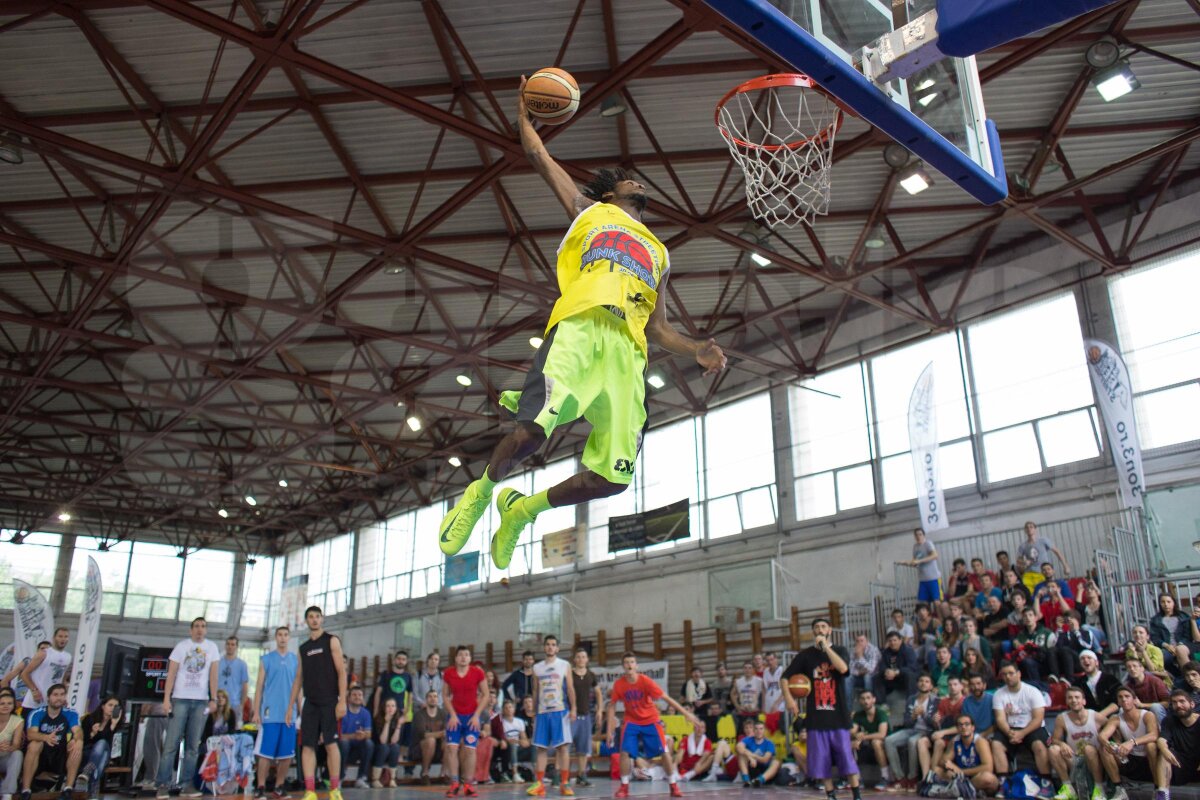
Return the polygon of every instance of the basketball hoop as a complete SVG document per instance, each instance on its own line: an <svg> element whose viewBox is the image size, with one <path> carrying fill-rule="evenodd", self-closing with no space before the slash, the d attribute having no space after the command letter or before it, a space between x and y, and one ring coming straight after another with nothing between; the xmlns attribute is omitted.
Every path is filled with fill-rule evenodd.
<svg viewBox="0 0 1200 800"><path fill-rule="evenodd" d="M771 227L777 224L791 227L828 213L830 196L832 156L835 137L843 122L843 106L813 81L803 74L772 74L753 79L734 88L717 103L715 114L716 125L744 174L748 205L755 217Z"/></svg>

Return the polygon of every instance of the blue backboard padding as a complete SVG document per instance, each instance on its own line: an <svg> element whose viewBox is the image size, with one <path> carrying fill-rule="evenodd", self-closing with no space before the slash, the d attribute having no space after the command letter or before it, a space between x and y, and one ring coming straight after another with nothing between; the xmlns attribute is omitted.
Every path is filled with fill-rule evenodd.
<svg viewBox="0 0 1200 800"><path fill-rule="evenodd" d="M1084 14L1112 3L1117 0L937 0L938 19L937 26L939 50L949 56L966 57L1030 34L1052 25Z"/></svg>
<svg viewBox="0 0 1200 800"><path fill-rule="evenodd" d="M945 175L982 203L990 205L1002 201L1009 194L996 127L988 119L987 129L993 160L993 170L991 174L927 124L895 103L852 66L839 58L793 21L765 0L704 0L707 4L731 22L756 39L796 70L810 77L877 128L909 149L931 166Z"/></svg>

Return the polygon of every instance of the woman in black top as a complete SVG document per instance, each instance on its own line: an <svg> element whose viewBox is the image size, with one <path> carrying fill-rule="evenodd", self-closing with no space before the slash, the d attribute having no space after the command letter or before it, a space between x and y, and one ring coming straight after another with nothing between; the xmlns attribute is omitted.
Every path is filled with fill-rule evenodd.
<svg viewBox="0 0 1200 800"><path fill-rule="evenodd" d="M88 779L89 796L97 796L102 778L111 756L113 735L121 724L121 705L117 697L108 695L94 711L83 718L81 725L83 736L83 752L86 763L80 773Z"/></svg>
<svg viewBox="0 0 1200 800"><path fill-rule="evenodd" d="M395 699L389 698L385 702L378 717L374 720L372 736L375 746L373 760L370 771L372 788L383 788L392 784L391 778L381 783L380 776L384 766L394 775L400 756L400 737L402 721Z"/></svg>
<svg viewBox="0 0 1200 800"><path fill-rule="evenodd" d="M226 691L222 689L217 691L217 708L215 713L206 717L203 735L204 741L213 736L219 736L236 733L236 717L233 709L230 704L229 697Z"/></svg>

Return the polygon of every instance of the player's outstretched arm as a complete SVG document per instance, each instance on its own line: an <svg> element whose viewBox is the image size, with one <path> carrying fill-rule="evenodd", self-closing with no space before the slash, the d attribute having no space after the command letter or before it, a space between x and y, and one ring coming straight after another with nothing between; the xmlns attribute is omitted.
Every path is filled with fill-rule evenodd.
<svg viewBox="0 0 1200 800"><path fill-rule="evenodd" d="M647 339L671 353L678 355L692 355L705 370L705 376L715 374L723 370L728 363L725 355L714 339L699 340L684 336L674 329L666 319L665 308L665 289L667 277L664 273L658 288L659 299L649 318L646 329Z"/></svg>
<svg viewBox="0 0 1200 800"><path fill-rule="evenodd" d="M566 172L549 154L534 128L526 107L523 93L527 80L522 76L518 96L518 126L521 143L527 158L537 173L545 180L572 220L582 211L592 205L594 201L584 196Z"/></svg>

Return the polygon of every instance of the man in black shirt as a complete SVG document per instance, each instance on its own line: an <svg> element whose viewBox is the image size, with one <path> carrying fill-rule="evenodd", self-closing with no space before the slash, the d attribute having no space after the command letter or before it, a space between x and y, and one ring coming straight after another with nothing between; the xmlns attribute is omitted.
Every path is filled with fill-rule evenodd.
<svg viewBox="0 0 1200 800"><path fill-rule="evenodd" d="M781 675L783 682L795 675L804 675L811 680L811 691L807 698L807 713L804 722L807 733L807 765L809 778L822 780L828 800L835 800L832 767L836 763L841 777L849 780L855 800L861 800L859 772L853 753L850 734L851 718L845 687L849 656L845 648L830 644L832 628L828 620L819 618L812 623L814 645L800 651ZM798 703L789 691L784 691L784 698L789 712L794 716L799 714Z"/></svg>
<svg viewBox="0 0 1200 800"><path fill-rule="evenodd" d="M502 693L514 701L516 707L521 709L524 697L533 695L533 679L534 653L530 650L526 650L522 655L522 666L518 669L513 671L501 686Z"/></svg>
<svg viewBox="0 0 1200 800"><path fill-rule="evenodd" d="M330 800L343 800L340 788L339 722L346 715L347 677L340 639L323 630L323 613L319 607L311 606L305 611L305 620L310 630L309 639L300 645L298 665L285 722L291 724L292 710L298 702L302 688L305 701L301 714L302 764L306 792L301 800L318 800L315 790L316 749L319 744L324 744L330 778Z"/></svg>
<svg viewBox="0 0 1200 800"><path fill-rule="evenodd" d="M1109 716L1117 710L1116 693L1122 684L1115 677L1101 671L1098 654L1090 650L1084 650L1078 655L1084 674L1074 680L1072 684L1083 690L1085 699L1085 707Z"/></svg>
<svg viewBox="0 0 1200 800"><path fill-rule="evenodd" d="M1163 723L1157 745L1159 756L1155 765L1155 800L1169 800L1169 787L1195 783L1200 779L1200 714L1196 713L1189 692L1183 689L1174 689L1169 698L1170 711Z"/></svg>

